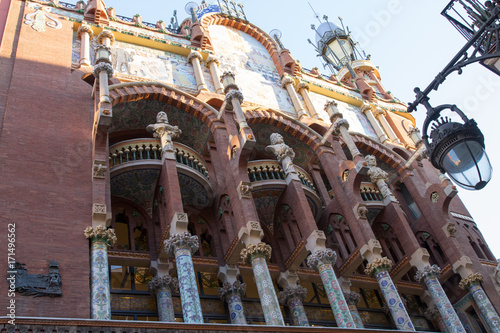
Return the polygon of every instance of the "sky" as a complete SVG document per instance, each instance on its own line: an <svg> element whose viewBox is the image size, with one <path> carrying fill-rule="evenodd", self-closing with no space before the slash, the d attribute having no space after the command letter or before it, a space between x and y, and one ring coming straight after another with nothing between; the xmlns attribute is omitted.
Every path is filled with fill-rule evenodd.
<svg viewBox="0 0 500 333"><path fill-rule="evenodd" d="M320 67L322 74L330 74L316 55L314 48L307 42L308 37L314 41L314 33L311 29L311 24L320 25L310 7L311 5L321 19L326 14L331 22L339 24L338 16L342 17L345 25L352 31L352 35L366 53L371 55L371 62L378 66L383 86L401 100L408 103L415 99L413 89L418 86L423 90L448 63L463 46L467 42L454 27L440 14L448 1L422 0L360 0L354 1L320 0L301 1L295 0L242 0L246 16L249 21L267 32L278 28L282 33L281 42L305 68ZM493 209L495 205L496 188L500 188L500 175L495 174L500 168L500 158L496 144L500 139L500 129L497 124L500 119L499 106L494 97L500 95L500 78L479 64L473 64L465 67L462 75L451 74L438 90L429 93L430 103L434 106L442 104L456 104L470 118L474 118L485 137L486 149L493 167L493 178L482 191L469 191L459 188L459 195L473 217L496 258L500 258L500 243L497 238L500 233L499 219ZM154 23L160 19L169 23L173 11L177 10L179 23L188 16L183 8L189 1L131 0L104 0L108 7L113 6L119 15L131 17L139 13L145 22ZM413 114L417 122L417 127L421 128L425 117L425 109L421 106Z"/></svg>

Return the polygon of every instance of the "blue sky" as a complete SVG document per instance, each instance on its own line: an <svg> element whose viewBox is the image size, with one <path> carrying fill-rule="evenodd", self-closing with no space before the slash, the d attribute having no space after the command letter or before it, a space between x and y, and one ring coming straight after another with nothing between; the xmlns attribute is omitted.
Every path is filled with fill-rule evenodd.
<svg viewBox="0 0 500 333"><path fill-rule="evenodd" d="M372 55L371 60L379 69L384 87L406 103L414 100L413 88L417 86L423 90L462 47L466 41L440 13L448 1L414 0L345 1L331 0L309 0L320 17L327 15L330 21L339 24L337 17L341 16L365 52ZM438 91L429 95L431 104L436 106L442 104L457 104L470 118L474 118L485 136L487 151L494 169L492 181L481 191L459 190L459 194L485 237L495 257L500 258L500 243L496 240L500 232L499 219L496 215L495 206L496 189L500 187L498 172L500 161L496 144L500 139L500 131L497 127L500 119L499 106L493 99L500 94L500 78L478 64L465 67L463 75L451 74ZM305 68L317 67L322 68L322 64L311 45L307 42L308 37L314 40L314 32L310 29L311 24L319 24L307 1L257 0L238 1L243 4L248 20L267 32L276 29L282 30L282 43ZM144 21L154 23L160 19L169 23L173 10L177 10L179 22L188 16L183 8L188 1L126 0L104 0L107 6L115 7L118 15L131 17L140 13ZM421 107L413 114L417 120L417 126L421 127L426 113ZM329 73L325 68L322 73Z"/></svg>

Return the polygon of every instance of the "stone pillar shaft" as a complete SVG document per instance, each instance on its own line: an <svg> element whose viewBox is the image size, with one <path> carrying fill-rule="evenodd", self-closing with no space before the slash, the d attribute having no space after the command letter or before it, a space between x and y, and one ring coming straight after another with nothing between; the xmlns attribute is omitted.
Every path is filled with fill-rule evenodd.
<svg viewBox="0 0 500 333"><path fill-rule="evenodd" d="M284 85L292 101L292 103L297 113L299 119L300 119L305 116L307 116L307 114L302 106L297 94L296 93L292 83L286 82L285 81Z"/></svg>
<svg viewBox="0 0 500 333"><path fill-rule="evenodd" d="M192 50L188 57L188 61L192 64L196 81L197 83L197 88L198 92L202 91L203 90L208 91L208 89L204 79L200 61L202 58L201 54L199 52Z"/></svg>
<svg viewBox="0 0 500 333"><path fill-rule="evenodd" d="M500 332L500 318L483 289L479 283L471 283L470 288L469 286L469 291L479 308L482 315L486 320L488 325L492 331L496 333Z"/></svg>
<svg viewBox="0 0 500 333"><path fill-rule="evenodd" d="M156 291L156 296L158 311L159 321L166 322L175 322L174 304L173 306L172 296L170 288L164 286L160 288Z"/></svg>
<svg viewBox="0 0 500 333"><path fill-rule="evenodd" d="M299 91L300 94L303 98L307 108L312 118L319 119L319 116L309 95L309 93L308 89L304 88L300 88Z"/></svg>
<svg viewBox="0 0 500 333"><path fill-rule="evenodd" d="M369 106L366 106L366 108L364 111L362 110L367 117L368 120L372 126L376 133L381 143L384 143L389 140L389 139L382 129L379 122L377 120L374 116Z"/></svg>
<svg viewBox="0 0 500 333"><path fill-rule="evenodd" d="M397 137L394 131L390 125L385 117L385 111L383 111L378 113L377 117L381 124L383 128L389 137L389 138L392 142L399 143L400 143L400 141Z"/></svg>
<svg viewBox="0 0 500 333"><path fill-rule="evenodd" d="M363 156L357 148L352 138L349 133L347 128L341 125L340 129L340 133L343 140L346 144L353 157L358 156Z"/></svg>
<svg viewBox="0 0 500 333"><path fill-rule="evenodd" d="M100 102L102 103L106 102L110 102L109 97L108 75L106 71L101 71L99 74L99 78L100 86L99 84L100 90Z"/></svg>
<svg viewBox="0 0 500 333"><path fill-rule="evenodd" d="M242 325L246 325L247 323L241 299L241 297L238 293L234 292L230 294L232 295L228 295L227 300L230 317L231 323L234 324Z"/></svg>
<svg viewBox="0 0 500 333"><path fill-rule="evenodd" d="M80 62L80 66L91 66L90 57L90 36L88 32L84 31L82 31L81 36L81 42L80 59L79 64Z"/></svg>
<svg viewBox="0 0 500 333"><path fill-rule="evenodd" d="M91 244L91 315L92 319L105 320L111 320L111 302L110 297L109 274L107 249L108 245L103 239L92 239Z"/></svg>
<svg viewBox="0 0 500 333"><path fill-rule="evenodd" d="M220 75L219 74L217 63L216 61L211 61L209 65L209 69L213 80L214 81L215 91L215 92L220 94L224 94L224 89L219 79Z"/></svg>
<svg viewBox="0 0 500 333"><path fill-rule="evenodd" d="M243 110L241 107L240 101L236 98L232 98L231 102L240 130L243 128L249 128L249 127L246 121Z"/></svg>
<svg viewBox="0 0 500 333"><path fill-rule="evenodd" d="M197 284L196 277L191 255L191 251L189 248L181 247L176 247L175 252L175 256L179 283L179 287L182 305L184 322L189 323L203 323L203 317Z"/></svg>
<svg viewBox="0 0 500 333"><path fill-rule="evenodd" d="M352 317L357 328L364 328L364 324L363 323L360 315L356 305L352 304L348 306Z"/></svg>

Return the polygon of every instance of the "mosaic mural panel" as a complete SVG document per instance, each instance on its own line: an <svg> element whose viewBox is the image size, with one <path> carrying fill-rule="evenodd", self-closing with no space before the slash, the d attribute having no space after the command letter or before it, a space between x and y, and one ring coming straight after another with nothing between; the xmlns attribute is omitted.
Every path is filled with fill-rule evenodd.
<svg viewBox="0 0 500 333"><path fill-rule="evenodd" d="M226 312L224 304L222 300L218 299L201 299L201 305L203 314L213 314L226 315Z"/></svg>
<svg viewBox="0 0 500 333"><path fill-rule="evenodd" d="M252 302L244 301L243 304L244 304L245 312L247 317L263 317L262 307L260 303L261 302Z"/></svg>
<svg viewBox="0 0 500 333"><path fill-rule="evenodd" d="M362 320L365 325L369 325L386 326L386 327L390 326L390 324L387 317L384 313L380 312L363 311L359 311L360 316Z"/></svg>
<svg viewBox="0 0 500 333"><path fill-rule="evenodd" d="M155 312L157 311L156 302L155 298L149 295L131 295L115 294L111 294L111 305L112 311L144 311Z"/></svg>
<svg viewBox="0 0 500 333"><path fill-rule="evenodd" d="M236 82L247 101L264 105L268 107L280 110L296 116L291 100L287 92L281 85L280 77L270 56L265 47L252 37L236 29L224 26L212 25L209 30L215 54L219 57L221 72L228 71L233 71L236 75Z"/></svg>
<svg viewBox="0 0 500 333"><path fill-rule="evenodd" d="M188 205L202 207L206 207L209 202L209 196L206 190L200 182L193 178L185 174L178 173L179 184L180 186L183 205Z"/></svg>
<svg viewBox="0 0 500 333"><path fill-rule="evenodd" d="M338 100L334 100L337 102L339 111L343 114L343 118L349 122L349 131L361 133L379 141L377 136L371 125L365 115L361 111L359 107ZM326 102L333 99L323 95L312 92L310 92L310 96L313 103L321 118L326 122L330 124L329 117L327 113L324 109Z"/></svg>
<svg viewBox="0 0 500 333"><path fill-rule="evenodd" d="M276 209L276 205L284 189L263 189L265 190L254 191L252 192L256 209L258 213L260 221L265 224L271 233L273 233L273 228L274 214Z"/></svg>
<svg viewBox="0 0 500 333"><path fill-rule="evenodd" d="M203 122L187 113L177 108L155 100L140 100L137 101L119 104L113 107L113 119L110 128L110 133L126 130L135 129L145 129L148 125L156 122L156 116L158 112L163 111L167 113L168 118L170 125L178 126L182 133L175 141L183 144L201 153L206 145L210 135L209 128Z"/></svg>

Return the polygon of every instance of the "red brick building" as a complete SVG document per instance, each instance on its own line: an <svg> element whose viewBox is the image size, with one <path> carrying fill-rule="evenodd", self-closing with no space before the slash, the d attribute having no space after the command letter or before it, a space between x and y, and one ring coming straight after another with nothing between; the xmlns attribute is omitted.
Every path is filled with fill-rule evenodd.
<svg viewBox="0 0 500 333"><path fill-rule="evenodd" d="M14 290L0 295L7 316L0 314L0 324L9 332L35 330L77 331L165 329L211 331L296 331L298 326L441 331L499 331L500 273L496 261L450 180L440 175L418 151L421 144L413 117L405 112L406 107L380 84L381 74L368 59L353 61L354 78L346 69L328 77L306 69L273 38L247 20L242 7L226 3L203 4L179 25L148 24L138 16L131 19L119 16L101 0L79 1L75 6L59 2L7 0L0 3L0 212L3 228L1 267L15 275ZM12 280L1 279L0 290L9 291ZM273 326L233 326L242 323ZM299 330L320 331L312 327Z"/></svg>

